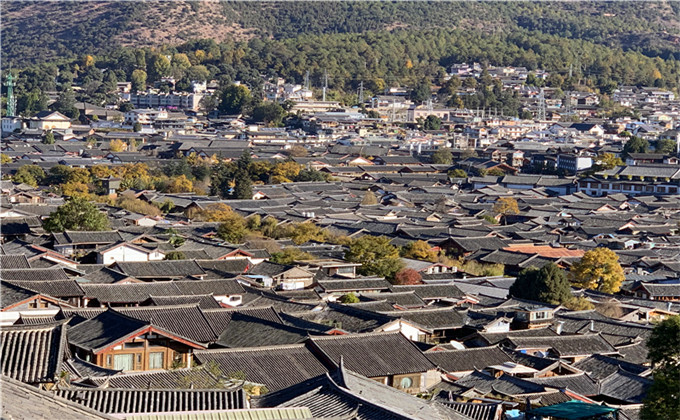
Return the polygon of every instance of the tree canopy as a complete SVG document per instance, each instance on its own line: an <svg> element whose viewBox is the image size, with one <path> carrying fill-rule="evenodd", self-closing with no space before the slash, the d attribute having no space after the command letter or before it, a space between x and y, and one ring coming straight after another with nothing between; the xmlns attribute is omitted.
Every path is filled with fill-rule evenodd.
<svg viewBox="0 0 680 420"><path fill-rule="evenodd" d="M66 230L89 231L101 231L110 230L109 220L106 214L102 212L92 203L82 198L73 198L49 215L43 226L47 232L62 232Z"/></svg>
<svg viewBox="0 0 680 420"><path fill-rule="evenodd" d="M575 282L578 286L607 293L614 293L619 291L621 284L625 278L623 269L618 261L619 259L615 252L607 248L596 248L585 253L580 261L574 264L570 270Z"/></svg>
<svg viewBox="0 0 680 420"><path fill-rule="evenodd" d="M563 304L572 300L570 284L564 271L552 262L539 269L533 268L522 270L519 274L516 280L510 288L509 293L514 297L553 304Z"/></svg>
<svg viewBox="0 0 680 420"><path fill-rule="evenodd" d="M654 329L646 344L649 351L649 359L654 367L653 383L647 393L640 415L641 420L674 420L680 418L680 316L673 316L659 323Z"/></svg>
<svg viewBox="0 0 680 420"><path fill-rule="evenodd" d="M404 265L400 258L398 249L390 243L390 238L366 235L352 242L347 251L345 257L348 261L362 264L358 271L364 275L373 275L388 278L393 278L396 273L402 269Z"/></svg>

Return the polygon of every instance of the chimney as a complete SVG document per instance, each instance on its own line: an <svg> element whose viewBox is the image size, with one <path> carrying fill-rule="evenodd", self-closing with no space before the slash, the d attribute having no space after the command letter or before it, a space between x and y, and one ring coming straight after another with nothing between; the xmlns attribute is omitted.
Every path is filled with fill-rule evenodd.
<svg viewBox="0 0 680 420"><path fill-rule="evenodd" d="M559 321L557 322L556 333L559 335L561 335L564 323L564 321Z"/></svg>
<svg viewBox="0 0 680 420"><path fill-rule="evenodd" d="M595 331L595 325L594 320L591 320L590 323L590 331Z"/></svg>

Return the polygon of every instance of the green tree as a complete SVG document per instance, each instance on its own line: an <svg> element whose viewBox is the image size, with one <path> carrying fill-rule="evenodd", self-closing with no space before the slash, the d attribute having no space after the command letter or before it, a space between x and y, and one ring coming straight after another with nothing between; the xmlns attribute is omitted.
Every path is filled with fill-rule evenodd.
<svg viewBox="0 0 680 420"><path fill-rule="evenodd" d="M533 268L522 270L513 284L510 288L509 292L513 297L543 302L551 304L563 304L572 300L570 284L564 271L554 263L550 263L538 270Z"/></svg>
<svg viewBox="0 0 680 420"><path fill-rule="evenodd" d="M464 170L460 169L455 169L448 172L448 176L451 178L465 178L467 177L467 173Z"/></svg>
<svg viewBox="0 0 680 420"><path fill-rule="evenodd" d="M186 259L186 257L184 253L180 251L172 251L170 252L169 252L165 255L164 260L182 260Z"/></svg>
<svg viewBox="0 0 680 420"><path fill-rule="evenodd" d="M680 316L672 316L656 326L647 342L647 347L649 351L648 357L654 367L653 382L646 395L640 415L641 420L675 420L680 418Z"/></svg>
<svg viewBox="0 0 680 420"><path fill-rule="evenodd" d="M253 198L252 183L251 179L247 172L243 170L238 170L235 177L234 182L234 187L232 195L232 198L237 199L246 199L248 200Z"/></svg>
<svg viewBox="0 0 680 420"><path fill-rule="evenodd" d="M231 213L227 219L217 227L217 235L222 239L228 242L236 244L241 243L248 232L245 219L236 213Z"/></svg>
<svg viewBox="0 0 680 420"><path fill-rule="evenodd" d="M220 103L218 109L223 113L232 115L244 113L245 108L251 103L251 94L249 89L242 85L230 85L223 89L220 95Z"/></svg>
<svg viewBox="0 0 680 420"><path fill-rule="evenodd" d="M372 275L384 277L389 279L394 278L395 274L401 270L404 265L400 258L398 249L390 243L390 239L382 236L380 237L366 235L351 243L345 255L345 259L351 262L363 264L359 269L360 274L367 275Z"/></svg>
<svg viewBox="0 0 680 420"><path fill-rule="evenodd" d="M76 119L79 115L79 111L75 106L76 101L75 96L73 89L69 86L60 93L56 102L52 106L53 109L72 119Z"/></svg>
<svg viewBox="0 0 680 420"><path fill-rule="evenodd" d="M432 162L435 164L451 164L453 161L453 156L449 148L441 148L433 153L432 158Z"/></svg>
<svg viewBox="0 0 680 420"><path fill-rule="evenodd" d="M135 69L131 75L131 91L134 92L141 91L145 91L146 89L147 77L147 73L143 70L139 69Z"/></svg>
<svg viewBox="0 0 680 420"><path fill-rule="evenodd" d="M46 131L42 138L42 139L41 143L50 145L55 143L55 138L53 133L52 130L47 130L49 131Z"/></svg>
<svg viewBox="0 0 680 420"><path fill-rule="evenodd" d="M73 198L63 205L58 207L56 211L50 214L43 226L46 231L51 232L62 232L66 230L89 231L103 231L110 230L109 221L105 213L103 213L92 203L82 198Z"/></svg>
<svg viewBox="0 0 680 420"><path fill-rule="evenodd" d="M18 183L23 183L31 186L36 187L43 182L46 177L46 175L43 169L36 165L25 165L20 167L12 178L13 182Z"/></svg>
<svg viewBox="0 0 680 420"><path fill-rule="evenodd" d="M254 108L251 115L254 121L258 122L262 122L269 126L274 126L274 127L282 125L283 118L286 116L286 111L279 104L271 102L267 102L259 105Z"/></svg>
<svg viewBox="0 0 680 420"><path fill-rule="evenodd" d="M660 139L662 140L657 140L655 150L656 153L661 153L667 155L675 155L677 147L676 142L670 139Z"/></svg>
<svg viewBox="0 0 680 420"><path fill-rule="evenodd" d="M438 117L434 115L428 115L423 124L423 128L426 130L439 130L441 127L441 119Z"/></svg>
<svg viewBox="0 0 680 420"><path fill-rule="evenodd" d="M571 272L574 278L575 283L581 287L606 293L615 293L619 291L621 284L625 278L623 269L618 261L619 259L618 255L610 249L601 247L586 252L580 261L572 265Z"/></svg>
<svg viewBox="0 0 680 420"><path fill-rule="evenodd" d="M624 157L628 157L632 153L646 153L649 148L649 142L642 138L636 136L632 136L626 143L623 148L623 153Z"/></svg>
<svg viewBox="0 0 680 420"><path fill-rule="evenodd" d="M353 293L351 292L342 296L338 299L340 303L346 304L360 303L360 299Z"/></svg>
<svg viewBox="0 0 680 420"><path fill-rule="evenodd" d="M141 132L142 130L142 124L138 122L136 122L133 126L133 131L136 132Z"/></svg>
<svg viewBox="0 0 680 420"><path fill-rule="evenodd" d="M410 99L416 102L423 102L431 98L430 80L423 78L415 85L410 94Z"/></svg>

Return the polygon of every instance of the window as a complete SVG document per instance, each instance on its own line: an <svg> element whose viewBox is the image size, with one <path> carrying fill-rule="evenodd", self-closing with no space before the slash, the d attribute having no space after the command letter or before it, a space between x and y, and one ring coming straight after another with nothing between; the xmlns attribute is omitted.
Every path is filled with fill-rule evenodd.
<svg viewBox="0 0 680 420"><path fill-rule="evenodd" d="M134 370L134 354L119 354L114 356L114 369L127 371L128 370Z"/></svg>
<svg viewBox="0 0 680 420"><path fill-rule="evenodd" d="M399 387L403 389L411 388L413 385L413 379L408 377L405 377L401 379L399 383Z"/></svg>
<svg viewBox="0 0 680 420"><path fill-rule="evenodd" d="M153 352L149 354L149 369L163 369L164 353L162 352Z"/></svg>
<svg viewBox="0 0 680 420"><path fill-rule="evenodd" d="M112 361L112 355L107 355L106 358L106 367L111 367Z"/></svg>

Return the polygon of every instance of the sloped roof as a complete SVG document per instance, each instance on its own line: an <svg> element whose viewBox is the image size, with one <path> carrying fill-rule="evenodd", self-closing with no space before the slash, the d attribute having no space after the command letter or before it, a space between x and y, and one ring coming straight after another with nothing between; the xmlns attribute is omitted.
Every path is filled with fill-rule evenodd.
<svg viewBox="0 0 680 420"><path fill-rule="evenodd" d="M203 350L195 351L194 355L202 365L212 360L218 364L222 372L231 373L240 371L244 373L247 381L266 385L270 391L276 391L317 376L326 372L326 368L305 344L294 344L292 345L240 349L214 350Z"/></svg>
<svg viewBox="0 0 680 420"><path fill-rule="evenodd" d="M311 337L309 341L313 347L318 348L327 357L338 366L342 357L348 369L368 377L374 377L424 372L435 368L434 364L425 357L421 351L409 340L400 333L383 333L318 337Z"/></svg>
<svg viewBox="0 0 680 420"><path fill-rule="evenodd" d="M69 401L59 397L50 392L41 390L35 387L3 375L0 380L3 393L1 418L12 419L45 419L50 418L62 420L113 420L114 418L91 409L75 402Z"/></svg>
<svg viewBox="0 0 680 420"><path fill-rule="evenodd" d="M1 356L2 374L26 383L51 382L57 381L61 372L61 367L65 349L66 335L65 321L59 321L49 324L13 326L5 326L0 331L2 351Z"/></svg>
<svg viewBox="0 0 680 420"><path fill-rule="evenodd" d="M164 260L162 261L132 262L116 262L115 265L121 272L129 276L137 278L183 278L191 276L202 276L206 274L197 262L193 260Z"/></svg>
<svg viewBox="0 0 680 420"><path fill-rule="evenodd" d="M425 356L434 364L448 372L456 372L477 370L481 370L493 365L500 365L506 362L512 362L513 360L508 354L503 351L496 345L491 347L485 347L460 350L434 351L425 353Z"/></svg>

